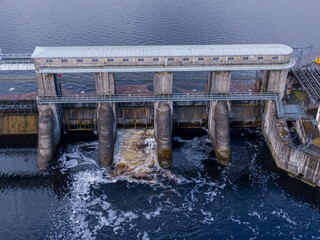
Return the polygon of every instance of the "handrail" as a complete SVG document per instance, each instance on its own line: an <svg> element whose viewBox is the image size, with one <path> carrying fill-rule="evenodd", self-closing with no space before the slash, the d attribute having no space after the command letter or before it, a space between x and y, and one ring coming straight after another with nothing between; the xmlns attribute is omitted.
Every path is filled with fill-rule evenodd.
<svg viewBox="0 0 320 240"><path fill-rule="evenodd" d="M74 103L90 103L113 102L117 103L132 102L162 102L171 101L175 102L190 101L234 101L241 100L245 101L266 100L272 100L276 101L277 111L280 118L284 115L282 103L277 93L247 93L233 92L233 93L205 94L184 93L159 95L128 94L111 95L105 96L106 95L88 96L79 95L65 96L37 96L37 104Z"/></svg>

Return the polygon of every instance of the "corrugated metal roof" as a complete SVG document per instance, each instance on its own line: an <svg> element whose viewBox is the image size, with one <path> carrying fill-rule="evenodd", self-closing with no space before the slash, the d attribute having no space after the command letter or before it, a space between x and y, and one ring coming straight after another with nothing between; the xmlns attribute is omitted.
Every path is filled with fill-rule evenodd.
<svg viewBox="0 0 320 240"><path fill-rule="evenodd" d="M287 45L277 44L244 44L242 45L173 45L151 46L83 46L61 47L36 47L32 55L32 58L77 58L122 57L152 57L157 56L161 57L170 56L220 56L255 55L288 55L292 53L293 49Z"/></svg>

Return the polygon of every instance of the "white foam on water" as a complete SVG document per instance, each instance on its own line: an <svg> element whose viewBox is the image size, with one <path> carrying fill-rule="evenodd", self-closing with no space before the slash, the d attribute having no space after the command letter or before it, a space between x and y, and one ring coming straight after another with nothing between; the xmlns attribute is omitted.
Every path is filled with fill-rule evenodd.
<svg viewBox="0 0 320 240"><path fill-rule="evenodd" d="M111 168L108 169L108 174L107 176L115 180L126 180L131 182L135 182L162 185L162 179L168 179L176 182L178 181L178 177L168 170L162 168L159 164L157 159L156 144L154 136L154 131L151 129L130 129L128 130L118 130L117 140L115 145L114 164Z"/></svg>
<svg viewBox="0 0 320 240"><path fill-rule="evenodd" d="M150 220L151 217L154 217L159 216L162 208L160 207L158 207L155 211L147 213L142 213L146 218L146 219Z"/></svg>
<svg viewBox="0 0 320 240"><path fill-rule="evenodd" d="M162 169L156 161L156 146L152 131L146 130L119 130L115 150L115 159L114 164L110 169L102 170L98 168L91 170L73 172L68 200L68 204L57 210L57 215L61 214L61 220L55 219L49 238L56 239L60 236L65 236L69 239L96 239L102 233L107 233L119 238L124 238L129 230L134 233L137 239L149 239L160 232L167 228L166 224L161 218L170 212L178 216L182 216L184 220L191 219L195 216L199 217L198 222L204 225L212 225L219 219L221 210L212 208L212 204L222 201L226 202L224 192L229 190L233 183L229 179L229 168L224 168L217 180L213 179L200 170L196 170L197 176L181 176L174 174L170 171ZM128 183L127 187L131 189L134 183L151 186L155 194L145 194L147 206L140 208L125 210L117 206L106 193L98 194L94 191L107 188L116 181L123 181ZM253 209L245 212L246 218L233 213L227 220L231 224L235 223L250 231L252 239L258 239L261 234L257 224L268 219L263 215L268 212ZM192 148L194 152L186 151L189 161L193 161L202 166L202 160L207 158L212 148L208 143L206 138L198 138L184 143L182 149ZM96 165L96 159L91 158L83 149L85 145L79 144L71 147L60 160L66 170L74 168L77 163L94 161ZM254 155L249 164L249 174L252 182L257 182L263 185L272 179L267 176L269 172L259 168ZM283 210L279 209L272 212L272 214L287 221L293 229L298 222L293 220ZM145 227L145 222L162 221L157 227L151 230ZM173 186L163 182L164 179L174 180ZM64 233L52 233L56 229L64 229ZM97 141L89 144L93 149L97 147ZM248 145L249 148L259 148L259 144ZM178 188L174 187L174 183L180 186ZM260 208L265 206L261 203ZM174 202L171 198L176 198Z"/></svg>
<svg viewBox="0 0 320 240"><path fill-rule="evenodd" d="M263 217L261 212L260 214L258 211L250 210L249 209L248 215L256 218L261 221L264 221L268 219L267 217Z"/></svg>
<svg viewBox="0 0 320 240"><path fill-rule="evenodd" d="M287 221L289 223L295 225L297 225L297 223L289 217L289 214L287 213L282 209L276 209L278 210L273 210L271 213L274 215L278 216L276 217L281 217Z"/></svg>
<svg viewBox="0 0 320 240"><path fill-rule="evenodd" d="M95 142L85 143L79 143L68 146L64 153L62 154L58 160L58 164L57 168L59 168L62 173L72 170L77 167L82 166L90 166L90 168L98 169L99 167L96 160L88 156L90 152L90 151L87 150L90 149L96 152L98 148L98 144L95 140ZM86 150L83 149L85 148Z"/></svg>
<svg viewBox="0 0 320 240"><path fill-rule="evenodd" d="M187 141L182 147L181 150L182 152L185 156L186 160L188 163L188 165L196 167L202 170L203 168L202 160L207 159L210 155L212 148L208 148L207 143L212 144L207 136L202 136L204 137L196 137L191 140Z"/></svg>
<svg viewBox="0 0 320 240"><path fill-rule="evenodd" d="M173 141L181 143L186 143L191 141L193 140L186 140L179 137L173 137Z"/></svg>

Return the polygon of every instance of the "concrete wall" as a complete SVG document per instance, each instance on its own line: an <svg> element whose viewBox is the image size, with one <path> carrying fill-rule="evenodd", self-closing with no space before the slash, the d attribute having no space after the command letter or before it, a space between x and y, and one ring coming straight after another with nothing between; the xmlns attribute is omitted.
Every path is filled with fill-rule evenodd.
<svg viewBox="0 0 320 240"><path fill-rule="evenodd" d="M24 134L37 134L38 132L38 114L7 114L3 115L0 115L0 135L5 135Z"/></svg>
<svg viewBox="0 0 320 240"><path fill-rule="evenodd" d="M320 186L320 159L297 148L293 146L288 128L285 120L277 120L274 115L275 109L275 102L269 101L266 105L265 112L263 118L262 126L262 130L270 150L278 167L286 171L290 174L308 183L316 186Z"/></svg>

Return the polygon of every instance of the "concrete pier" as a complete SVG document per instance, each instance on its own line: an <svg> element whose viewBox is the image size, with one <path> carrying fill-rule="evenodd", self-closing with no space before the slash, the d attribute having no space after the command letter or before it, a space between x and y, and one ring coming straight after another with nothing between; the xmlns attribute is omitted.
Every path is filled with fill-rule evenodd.
<svg viewBox="0 0 320 240"><path fill-rule="evenodd" d="M229 120L229 108L227 102L224 101L216 102L211 101L209 105L208 122L208 132L214 146L216 155L218 161L221 165L226 166L230 164L231 162L230 133ZM231 81L231 72L210 72L207 87L207 94L220 93L229 93Z"/></svg>
<svg viewBox="0 0 320 240"><path fill-rule="evenodd" d="M38 86L39 95L42 96L54 96L61 95L61 91L56 74L46 74L36 73L36 77Z"/></svg>
<svg viewBox="0 0 320 240"><path fill-rule="evenodd" d="M99 103L97 111L98 137L98 162L101 167L105 168L111 165L113 161L114 143L116 139L117 133L116 108L116 103ZM96 93L101 96L108 96L116 94L116 88L114 78L114 73L95 73Z"/></svg>
<svg viewBox="0 0 320 240"><path fill-rule="evenodd" d="M45 170L49 169L52 163L57 145L59 144L61 135L61 130L60 121L57 117L56 111L51 106L47 105L38 105L39 113L38 137L38 154L37 165L40 170Z"/></svg>
<svg viewBox="0 0 320 240"><path fill-rule="evenodd" d="M230 136L229 117L229 111L228 107L227 102L223 101L221 101L216 104L215 109L215 114L214 118L215 124L215 135L214 139L215 139L214 143L216 154L217 159L218 159L220 164L224 166L230 165L231 161Z"/></svg>
<svg viewBox="0 0 320 240"><path fill-rule="evenodd" d="M171 109L168 103L161 103L163 102L159 103L157 109L156 108L157 114L157 146L158 160L161 166L164 167L168 167L171 165L172 161L172 120Z"/></svg>
<svg viewBox="0 0 320 240"><path fill-rule="evenodd" d="M279 93L281 99L283 98L285 91L286 81L288 74L288 70L272 70L274 71L269 71L267 81L267 91L270 92L274 92Z"/></svg>
<svg viewBox="0 0 320 240"><path fill-rule="evenodd" d="M172 162L172 124L173 106L173 102L155 102L154 105L154 124L155 136L157 143L158 160L160 165L163 167L169 167ZM154 95L172 94L173 82L173 74L168 72L164 72L158 73L154 73L153 85L154 87Z"/></svg>
<svg viewBox="0 0 320 240"><path fill-rule="evenodd" d="M52 104L48 105L38 105L39 114L38 139L38 168L41 170L47 170L51 165L55 152L56 148L60 141L61 135L61 125L60 116L61 110L59 104ZM61 90L59 85L55 74L43 74L37 73L36 75L38 86L40 96L54 96L61 95Z"/></svg>
<svg viewBox="0 0 320 240"><path fill-rule="evenodd" d="M115 123L113 111L111 104L107 103L101 103L98 107L98 115L97 119L98 125L98 161L100 166L104 168L108 167L112 164L113 160L114 146L114 142L115 138L113 128L114 130L114 123Z"/></svg>
<svg viewBox="0 0 320 240"><path fill-rule="evenodd" d="M96 91L97 95L107 95L105 96L111 95L115 95L116 91L116 89L114 77L114 73L95 73L95 77Z"/></svg>

